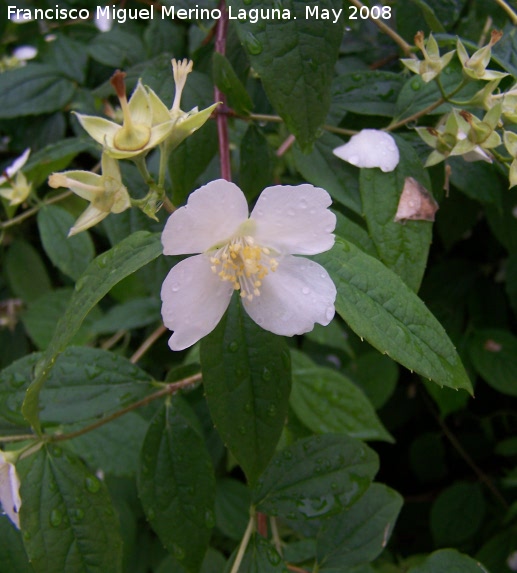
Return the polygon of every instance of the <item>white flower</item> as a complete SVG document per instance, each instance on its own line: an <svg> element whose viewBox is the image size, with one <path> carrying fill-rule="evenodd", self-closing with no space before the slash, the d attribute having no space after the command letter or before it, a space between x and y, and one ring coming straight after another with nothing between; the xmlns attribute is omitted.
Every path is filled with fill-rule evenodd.
<svg viewBox="0 0 517 573"><path fill-rule="evenodd" d="M290 336L311 331L316 322L326 325L333 319L336 288L325 269L311 260L293 255L311 255L329 250L334 243L335 216L329 209L331 198L325 190L309 185L268 187L261 194L250 216L245 196L237 186L225 180L215 180L190 194L187 205L174 212L167 221L162 237L165 255L202 253L182 261L174 267L164 281L161 292L163 323L174 332L169 341L172 350L181 350L192 345L214 329L227 309L234 290L239 290L245 310L259 326L276 334Z"/></svg>
<svg viewBox="0 0 517 573"><path fill-rule="evenodd" d="M38 52L38 50L33 46L27 45L23 45L25 46L20 46L14 49L12 55L19 60L26 61L35 58Z"/></svg>
<svg viewBox="0 0 517 573"><path fill-rule="evenodd" d="M371 129L365 129L351 137L349 142L333 150L333 153L338 157L360 168L371 168L378 167L384 172L388 172L393 171L399 162L399 151L394 139L391 135L383 131Z"/></svg>
<svg viewBox="0 0 517 573"><path fill-rule="evenodd" d="M0 451L0 502L4 511L12 522L18 529L20 528L19 517L19 512L21 505L21 499L19 494L20 482L14 465L8 452L4 452Z"/></svg>
<svg viewBox="0 0 517 573"><path fill-rule="evenodd" d="M29 195L32 189L32 185L27 180L21 170L27 161L31 151L28 147L24 153L5 169L0 177L0 196L9 201L11 206L19 205L25 201Z"/></svg>

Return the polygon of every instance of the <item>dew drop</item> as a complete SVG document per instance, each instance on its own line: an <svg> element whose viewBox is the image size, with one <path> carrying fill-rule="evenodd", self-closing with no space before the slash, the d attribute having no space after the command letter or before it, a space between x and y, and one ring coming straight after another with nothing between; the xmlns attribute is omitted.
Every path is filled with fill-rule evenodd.
<svg viewBox="0 0 517 573"><path fill-rule="evenodd" d="M238 427L238 431L241 435L245 435L246 433L246 428L242 425Z"/></svg>
<svg viewBox="0 0 517 573"><path fill-rule="evenodd" d="M245 412L249 413L250 411L251 413L252 407L250 403L246 403L244 407Z"/></svg>
<svg viewBox="0 0 517 573"><path fill-rule="evenodd" d="M302 198L299 203L300 208L305 209L307 208L308 204L306 199Z"/></svg>
<svg viewBox="0 0 517 573"><path fill-rule="evenodd" d="M91 493L97 493L100 489L101 485L99 479L94 476L89 476L85 478L85 485L87 490Z"/></svg>
<svg viewBox="0 0 517 573"><path fill-rule="evenodd" d="M262 374L262 379L266 381L269 381L271 378L271 371L266 367L264 367Z"/></svg>
<svg viewBox="0 0 517 573"><path fill-rule="evenodd" d="M279 564L281 559L278 553L272 548L268 548L267 553L268 560L269 560L271 564L275 566Z"/></svg>
<svg viewBox="0 0 517 573"><path fill-rule="evenodd" d="M310 294L311 290L307 287L303 287L302 290L302 294L306 295Z"/></svg>
<svg viewBox="0 0 517 573"><path fill-rule="evenodd" d="M234 353L238 350L239 346L238 342L237 341L233 341L229 344L228 348L230 352Z"/></svg>
<svg viewBox="0 0 517 573"><path fill-rule="evenodd" d="M421 88L421 84L420 82L416 77L411 83L410 85L413 90L416 91L420 90Z"/></svg>
<svg viewBox="0 0 517 573"><path fill-rule="evenodd" d="M205 513L205 523L206 527L210 529L214 527L215 525L215 518L214 514L212 510L208 509Z"/></svg>
<svg viewBox="0 0 517 573"><path fill-rule="evenodd" d="M262 43L257 39L255 35L248 31L244 40L244 44L246 48L251 55L257 55L261 53L263 49Z"/></svg>
<svg viewBox="0 0 517 573"><path fill-rule="evenodd" d="M50 514L49 520L52 527L59 527L63 521L63 517L62 512L58 509L53 509Z"/></svg>
<svg viewBox="0 0 517 573"><path fill-rule="evenodd" d="M185 557L185 550L176 544L173 544L172 548L172 552L174 557L179 560L183 560Z"/></svg>
<svg viewBox="0 0 517 573"><path fill-rule="evenodd" d="M85 515L84 510L80 509L76 509L75 514L77 520L81 520L83 519Z"/></svg>
<svg viewBox="0 0 517 573"><path fill-rule="evenodd" d="M277 409L276 405L272 403L272 404L269 405L267 409L268 415L270 417L275 417L276 413L277 413Z"/></svg>
<svg viewBox="0 0 517 573"><path fill-rule="evenodd" d="M13 377L11 378L10 383L13 387L18 388L24 385L25 381L25 377L24 377L18 373L15 373Z"/></svg>
<svg viewBox="0 0 517 573"><path fill-rule="evenodd" d="M172 288L173 293L174 292L178 292L180 289L180 287L178 283L173 283L171 288Z"/></svg>

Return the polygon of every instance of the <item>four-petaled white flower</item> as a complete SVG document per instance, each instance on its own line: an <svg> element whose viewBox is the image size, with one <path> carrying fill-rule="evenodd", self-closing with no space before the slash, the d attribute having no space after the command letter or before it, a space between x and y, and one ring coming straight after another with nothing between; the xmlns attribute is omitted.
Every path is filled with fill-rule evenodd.
<svg viewBox="0 0 517 573"><path fill-rule="evenodd" d="M21 505L21 499L19 494L20 482L13 460L17 458L17 454L13 457L13 453L0 451L0 503L4 512L18 529L20 529L19 516L19 512Z"/></svg>
<svg viewBox="0 0 517 573"><path fill-rule="evenodd" d="M182 350L192 345L214 329L227 309L234 290L239 291L245 310L259 326L276 334L290 336L311 331L316 322L326 326L335 314L336 289L326 270L314 261L293 255L311 255L327 251L333 246L336 217L329 209L331 198L325 190L309 185L268 187L263 191L249 217L246 198L236 184L216 179L191 194L186 205L172 213L163 231L162 240L165 255L197 254L178 263L166 277L161 290L163 323L174 332L169 341L172 350Z"/></svg>
<svg viewBox="0 0 517 573"><path fill-rule="evenodd" d="M384 172L390 172L394 170L399 162L400 157L398 148L394 139L391 135L383 131L371 129L365 129L352 136L349 142L332 150L333 154L359 168L373 168L378 167Z"/></svg>

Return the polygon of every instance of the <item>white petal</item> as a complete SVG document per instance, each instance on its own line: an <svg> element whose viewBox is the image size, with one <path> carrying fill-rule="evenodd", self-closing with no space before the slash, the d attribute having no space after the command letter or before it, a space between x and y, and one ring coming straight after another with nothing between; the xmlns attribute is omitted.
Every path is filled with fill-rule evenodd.
<svg viewBox="0 0 517 573"><path fill-rule="evenodd" d="M222 281L210 268L210 261L205 254L191 257L179 263L170 271L161 288L162 308L162 315L165 326L174 332L169 341L169 345L172 350L182 350L192 345L208 334L217 326L229 304L233 291L231 283Z"/></svg>
<svg viewBox="0 0 517 573"><path fill-rule="evenodd" d="M24 61L32 59L36 57L38 50L33 46L27 45L23 45L25 46L20 46L14 49L12 55L18 59Z"/></svg>
<svg viewBox="0 0 517 573"><path fill-rule="evenodd" d="M335 311L334 304L336 296L336 288L325 269L318 264L302 257L287 256L282 258L276 271L269 274L264 278L260 296L254 297L251 301L243 299L244 307L252 319L263 328L276 334L290 336L306 333L312 330L316 322L326 326L333 318Z"/></svg>
<svg viewBox="0 0 517 573"><path fill-rule="evenodd" d="M256 222L256 230L253 236L258 244L272 248L283 254L315 254L329 250L334 245L334 237L332 233L336 223L336 217L328 208L332 202L330 195L323 189L307 184L296 186L276 186L266 188L260 196L251 214L250 218Z"/></svg>
<svg viewBox="0 0 517 573"><path fill-rule="evenodd" d="M19 511L21 504L19 493L20 482L13 464L5 462L0 462L0 500L3 510L18 529L20 528L19 517Z"/></svg>
<svg viewBox="0 0 517 573"><path fill-rule="evenodd" d="M11 178L24 166L27 161L31 151L30 148L27 148L22 155L15 160L12 164L2 171L2 173L7 173L7 177L2 175L0 178L0 185L1 185Z"/></svg>
<svg viewBox="0 0 517 573"><path fill-rule="evenodd" d="M195 191L189 196L187 205L176 210L169 218L165 226L162 236L162 243L164 247L164 254L168 255L200 253L205 251L216 244L231 237L248 217L248 207L244 194L236 185L223 179L219 179L211 182Z"/></svg>
<svg viewBox="0 0 517 573"><path fill-rule="evenodd" d="M393 171L399 162L399 151L394 139L391 135L383 131L370 129L365 129L352 137L349 142L333 150L333 153L340 158L360 168L368 168L379 167L382 171L387 172Z"/></svg>

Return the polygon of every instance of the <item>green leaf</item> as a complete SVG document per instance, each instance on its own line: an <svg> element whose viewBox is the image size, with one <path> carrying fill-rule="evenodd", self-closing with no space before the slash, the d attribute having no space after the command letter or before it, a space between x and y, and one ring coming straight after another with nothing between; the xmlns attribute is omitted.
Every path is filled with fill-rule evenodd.
<svg viewBox="0 0 517 573"><path fill-rule="evenodd" d="M395 390L397 383L399 374L397 364L387 356L374 351L370 351L357 357L350 365L347 370L353 380L356 382L366 395L373 406L377 410L382 408L389 399Z"/></svg>
<svg viewBox="0 0 517 573"><path fill-rule="evenodd" d="M331 20L316 19L307 14L307 10L342 10L342 3L337 0L322 0L318 2L301 0L288 0L282 4L281 12L289 15L291 19L260 19L256 22L235 20L240 39L248 53L252 65L260 77L267 95L276 111L285 121L288 129L295 135L302 149L308 150L314 141L318 130L324 122L330 105L330 90L334 67L342 38L344 22L342 17L335 23ZM245 0L230 0L229 7L234 15L248 8ZM273 0L262 0L253 4L253 8L272 9L279 7Z"/></svg>
<svg viewBox="0 0 517 573"><path fill-rule="evenodd" d="M64 75L80 84L84 83L85 79L88 56L83 43L70 38L60 32L55 39L47 44L44 57L46 62L52 65Z"/></svg>
<svg viewBox="0 0 517 573"><path fill-rule="evenodd" d="M91 331L97 334L105 334L114 333L120 330L131 330L135 328L139 328L153 324L162 319L160 312L161 304L159 300L149 297L147 298L135 298L121 304L113 307L101 318L91 325Z"/></svg>
<svg viewBox="0 0 517 573"><path fill-rule="evenodd" d="M328 271L337 288L336 310L355 332L380 351L406 367L439 384L457 389L462 388L472 392L471 384L458 355L447 334L425 305L401 279L377 260L365 254L352 244L338 238L332 250L314 257Z"/></svg>
<svg viewBox="0 0 517 573"><path fill-rule="evenodd" d="M228 478L218 480L216 489L215 508L216 526L225 535L231 539L237 541L241 540L245 531L249 518L250 496L248 488L242 482Z"/></svg>
<svg viewBox="0 0 517 573"><path fill-rule="evenodd" d="M433 9L428 3L423 0L410 0L415 4L421 9L425 19L432 32L438 33L442 33L446 31L442 23L439 19L435 13Z"/></svg>
<svg viewBox="0 0 517 573"><path fill-rule="evenodd" d="M91 467L99 468L106 476L127 477L133 479L137 472L139 465L139 455L148 427L148 421L143 419L138 412L128 412L122 416L100 427L76 437L70 441L68 447ZM79 430L84 427L84 423L65 426L67 431Z"/></svg>
<svg viewBox="0 0 517 573"><path fill-rule="evenodd" d="M193 191L197 180L205 171L216 154L218 149L217 134L217 128L214 122L207 122L203 127L195 132L179 145L170 156L168 166L172 184L173 194L172 198L175 205L180 205L185 203L189 194Z"/></svg>
<svg viewBox="0 0 517 573"><path fill-rule="evenodd" d="M338 372L329 368L317 366L303 353L296 351L291 351L293 370L293 384L290 400L290 404L300 421L315 433L344 433L356 438L366 440L381 440L393 443L393 439L380 422L371 403L362 391L350 380Z"/></svg>
<svg viewBox="0 0 517 573"><path fill-rule="evenodd" d="M482 330L474 333L469 344L469 354L475 368L488 384L496 390L506 395L517 396L517 338L509 332L501 330Z"/></svg>
<svg viewBox="0 0 517 573"><path fill-rule="evenodd" d="M6 254L4 263L8 281L15 296L21 298L24 302L29 303L33 302L51 289L51 283L44 264L38 252L29 243L18 239L13 242ZM30 268L30 273L26 271Z"/></svg>
<svg viewBox="0 0 517 573"><path fill-rule="evenodd" d="M420 76L414 76L409 79L402 88L397 99L396 112L397 114L393 121L398 121L409 117L427 108L441 99L441 93L435 82L425 83ZM458 60L453 59L440 76L445 93L450 93L457 88L462 81L463 77L462 72L462 66ZM458 100L468 100L485 85L480 82L470 82L453 97ZM441 115L451 110L451 104L445 103L427 112L427 115ZM442 54L446 52L442 47Z"/></svg>
<svg viewBox="0 0 517 573"><path fill-rule="evenodd" d="M517 531L515 526L499 532L485 542L476 554L476 559L478 559L493 573L512 573L509 564L509 558L515 554L515 542Z"/></svg>
<svg viewBox="0 0 517 573"><path fill-rule="evenodd" d="M456 546L472 538L483 524L485 512L485 502L480 484L463 482L457 482L441 492L432 505L430 517L430 527L436 546Z"/></svg>
<svg viewBox="0 0 517 573"><path fill-rule="evenodd" d="M81 233L75 236L68 237L69 229L74 225L75 219L70 213L58 206L48 205L39 210L37 219L41 240L46 253L54 265L66 275L76 281L96 254L93 243L88 232Z"/></svg>
<svg viewBox="0 0 517 573"><path fill-rule="evenodd" d="M76 284L75 290L66 312L59 321L52 339L43 357L36 367L34 380L28 390L22 409L24 416L38 432L40 431L39 410L39 393L55 362L57 356L64 350L78 330L86 317L91 310L110 289L121 280L156 258L161 254L162 248L157 235L142 231L133 234L107 252L100 255L93 260Z"/></svg>
<svg viewBox="0 0 517 573"><path fill-rule="evenodd" d="M0 516L0 561L2 568L2 573L34 573L34 570L29 562L22 540L20 531L16 529L7 516L4 514Z"/></svg>
<svg viewBox="0 0 517 573"><path fill-rule="evenodd" d="M21 527L26 550L36 573L122 573L122 541L120 536L118 519L112 506L108 491L104 483L88 471L81 461L73 455L66 454L58 447L44 448L20 463L21 495L23 501L20 512Z"/></svg>
<svg viewBox="0 0 517 573"><path fill-rule="evenodd" d="M100 63L113 68L122 67L128 64L134 64L145 59L145 50L143 44L138 35L124 31L119 27L115 27L108 32L99 34L87 46L88 53L93 59Z"/></svg>
<svg viewBox="0 0 517 573"><path fill-rule="evenodd" d="M244 86L239 79L228 59L222 54L218 52L214 52L212 56L212 70L214 82L221 91L227 95L229 104L237 113L247 115L253 108L253 103Z"/></svg>
<svg viewBox="0 0 517 573"><path fill-rule="evenodd" d="M512 211L517 207L517 187L511 189L506 189L502 188L499 192L500 201L498 205L493 204L486 207L486 213L487 219L493 234L509 252L511 254L517 253L517 225L515 225L515 218Z"/></svg>
<svg viewBox="0 0 517 573"><path fill-rule="evenodd" d="M263 189L270 185L272 178L272 164L270 154L269 145L265 137L262 133L254 124L250 124L243 137L241 142L240 153L240 162L239 183L241 188L249 201L253 200L261 193Z"/></svg>
<svg viewBox="0 0 517 573"><path fill-rule="evenodd" d="M138 482L139 495L149 522L165 547L190 573L199 571L215 521L214 515L215 481L211 460L205 447L204 441L197 428L198 421L186 402L178 397L174 397L159 410L151 422L142 448L141 465Z"/></svg>
<svg viewBox="0 0 517 573"><path fill-rule="evenodd" d="M465 195L471 199L483 204L496 202L499 194L507 193L507 179L501 175L494 165L483 161L475 162L467 162L461 157L448 157L447 162L451 167L450 178L450 182Z"/></svg>
<svg viewBox="0 0 517 573"><path fill-rule="evenodd" d="M48 176L52 173L65 169L76 156L81 153L86 152L96 155L98 152L98 146L90 137L69 137L48 145L31 155L23 171L36 188L46 181Z"/></svg>
<svg viewBox="0 0 517 573"><path fill-rule="evenodd" d="M411 177L417 180L427 189L432 189L429 177L412 146L401 138L397 139L401 160L394 171L385 173L378 169L361 169L360 180L360 188L363 211L371 238L375 244L379 258L389 268L398 274L413 291L418 291L427 263L427 259L432 236L432 222L420 220L394 221L402 191L407 177Z"/></svg>
<svg viewBox="0 0 517 573"><path fill-rule="evenodd" d="M215 330L201 341L201 362L205 392L212 419L222 438L243 469L249 481L253 484L271 459L285 423L291 382L289 354L284 339L260 328L245 312L238 297L234 296L226 313Z"/></svg>
<svg viewBox="0 0 517 573"><path fill-rule="evenodd" d="M489 573L482 564L467 556L460 553L453 549L443 549L433 553L425 560L423 564L409 569L408 573L442 573L446 572L451 573Z"/></svg>
<svg viewBox="0 0 517 573"><path fill-rule="evenodd" d="M358 214L362 213L361 199L359 194L358 169L338 158L332 153L333 149L343 144L343 140L335 135L326 132L317 140L311 153L304 155L296 144L292 149L296 167L307 181L328 191L334 202L340 203Z"/></svg>
<svg viewBox="0 0 517 573"><path fill-rule="evenodd" d="M252 500L258 510L271 516L279 516L291 519L307 519L328 516L341 511L356 502L368 488L378 468L378 458L374 451L361 442L345 435L326 434L299 440L277 453L259 480L252 494Z"/></svg>
<svg viewBox="0 0 517 573"><path fill-rule="evenodd" d="M403 79L400 75L391 72L373 71L360 71L338 75L332 83L332 106L344 112L351 112L362 115L372 115L392 117L395 113L395 105L398 94L404 83Z"/></svg>
<svg viewBox="0 0 517 573"><path fill-rule="evenodd" d="M241 564L238 569L239 573L289 573L281 557L273 545L259 534L254 533L251 538L248 544L243 558ZM224 573L230 573L231 567L236 559L232 556L228 563Z"/></svg>
<svg viewBox="0 0 517 573"><path fill-rule="evenodd" d="M0 76L0 119L48 113L60 110L70 101L75 91L75 83L63 76L60 71L53 67L38 63L29 63L27 66L4 72Z"/></svg>
<svg viewBox="0 0 517 573"><path fill-rule="evenodd" d="M48 347L56 330L57 324L59 320L65 312L73 293L73 289L67 287L57 289L46 293L28 306L28 309L22 313L21 318L24 326L28 334L38 349L43 350ZM91 340L93 335L90 330L92 320L98 319L100 312L96 308L85 320L73 337L70 343L78 345L85 344Z"/></svg>
<svg viewBox="0 0 517 573"><path fill-rule="evenodd" d="M318 571L329 573L339 573L359 564L372 561L382 552L390 537L403 502L402 497L395 491L382 484L374 483L358 501L349 509L324 521L323 526L318 536L317 549Z"/></svg>

